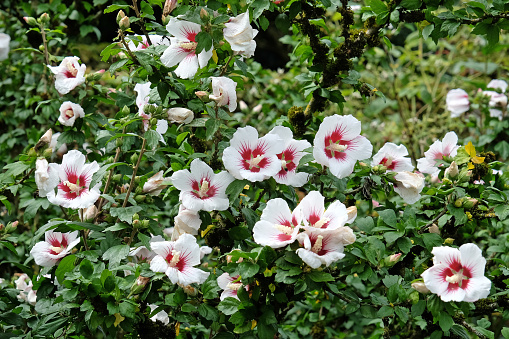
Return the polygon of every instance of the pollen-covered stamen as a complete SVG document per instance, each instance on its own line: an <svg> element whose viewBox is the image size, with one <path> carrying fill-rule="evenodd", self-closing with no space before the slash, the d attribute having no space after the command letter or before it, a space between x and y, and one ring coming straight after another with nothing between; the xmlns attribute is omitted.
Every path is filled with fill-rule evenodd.
<svg viewBox="0 0 509 339"><path fill-rule="evenodd" d="M258 164L263 160L264 156L265 155L259 155L257 156L253 158L253 156L250 160L246 160L246 161L249 165L249 167L250 169L259 167Z"/></svg>
<svg viewBox="0 0 509 339"><path fill-rule="evenodd" d="M311 226L314 226L316 228L321 228L327 223L330 221L330 218L325 218L327 217L323 218L322 218L314 224Z"/></svg>
<svg viewBox="0 0 509 339"><path fill-rule="evenodd" d="M66 67L68 71L68 74L72 76L72 77L76 77L78 72L78 71L74 66L72 63L68 63L67 62Z"/></svg>
<svg viewBox="0 0 509 339"><path fill-rule="evenodd" d="M347 148L348 147L347 145L343 145L338 143L335 143L331 140L329 140L329 146L325 147L328 149L333 152L344 152Z"/></svg>
<svg viewBox="0 0 509 339"><path fill-rule="evenodd" d="M179 263L180 257L180 251L172 250L171 254L172 256L171 261L170 259L169 266L171 267L175 267Z"/></svg>
<svg viewBox="0 0 509 339"><path fill-rule="evenodd" d="M461 286L462 281L467 279L469 278L464 275L463 274L463 269L461 269L461 270L455 273L451 276L446 276L445 279L448 282L454 284L459 284L460 288ZM452 272L454 272L453 269Z"/></svg>
<svg viewBox="0 0 509 339"><path fill-rule="evenodd" d="M204 179L202 182L201 186L200 187L200 191L199 189L198 194L201 198L205 197L208 197L208 195L207 193L209 189L209 183L208 181Z"/></svg>
<svg viewBox="0 0 509 339"><path fill-rule="evenodd" d="M238 283L232 282L230 282L226 287L231 290L237 291L241 288L243 284L239 282Z"/></svg>
<svg viewBox="0 0 509 339"><path fill-rule="evenodd" d="M69 181L65 181L63 184L68 187L71 193L74 193L78 195L80 194L80 190L81 190L86 187L84 186L80 186L79 183L79 179L76 184L72 183Z"/></svg>
<svg viewBox="0 0 509 339"><path fill-rule="evenodd" d="M287 235L291 235L292 234L294 229L292 227L279 224L274 225L274 227L278 230Z"/></svg>
<svg viewBox="0 0 509 339"><path fill-rule="evenodd" d="M69 118L72 118L74 115L74 111L71 109L69 109L65 111L65 116Z"/></svg>
<svg viewBox="0 0 509 339"><path fill-rule="evenodd" d="M191 51L196 50L197 44L196 42L182 42L181 44L180 42L180 47L187 51Z"/></svg>
<svg viewBox="0 0 509 339"><path fill-rule="evenodd" d="M384 165L384 166L388 167L392 165L393 159L391 156L387 156L387 157L383 159L386 161L382 161Z"/></svg>
<svg viewBox="0 0 509 339"><path fill-rule="evenodd" d="M63 247L61 247L51 246L50 249L56 254L58 254L62 252L63 251Z"/></svg>
<svg viewBox="0 0 509 339"><path fill-rule="evenodd" d="M322 235L318 235L316 240L314 244L311 249L312 252L317 253L321 251L323 246L322 245L323 241L323 237Z"/></svg>

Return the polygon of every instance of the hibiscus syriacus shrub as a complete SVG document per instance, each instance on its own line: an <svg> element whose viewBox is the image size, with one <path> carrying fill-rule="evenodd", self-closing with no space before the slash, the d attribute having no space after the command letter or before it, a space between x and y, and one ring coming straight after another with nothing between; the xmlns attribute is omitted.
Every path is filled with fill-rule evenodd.
<svg viewBox="0 0 509 339"><path fill-rule="evenodd" d="M104 12L117 13L118 37L101 52L101 60L110 64L106 81L103 72L91 72L78 56L56 55L47 43L46 34L51 34L49 16L26 17L26 23L43 34L43 73L49 87L45 104L53 109L52 126L0 175L0 199L16 219L0 227L1 244L11 260L4 263L9 270L0 286L1 330L11 337L142 338L204 337L217 338L380 337L507 336L509 276L508 255L507 153L480 150L479 143L463 142L454 130L430 142L420 158L411 158L406 145L389 142L377 147L359 118L343 109L343 90L355 90L364 96L384 94L359 79L352 62L377 43L387 24L398 21L389 13L421 13L413 3L389 4L380 1L363 8L364 25L346 2L253 1L246 4L211 1L190 4L169 0L110 5ZM282 33L290 30L302 43L291 55L288 70L303 85L287 94L294 102L278 102L268 89L265 100L278 109L260 117L241 105L239 98L249 99L248 87L264 91L261 66L251 61L257 48L256 36L268 29L271 19ZM456 90L446 98L447 108L456 115L470 110L464 93ZM326 36L328 12L333 6L341 15L340 38L333 32ZM505 102L496 91L478 105L483 112ZM440 39L441 17L437 17L427 34ZM162 11L161 19L155 17L155 9ZM503 109L501 122L508 123Z"/></svg>

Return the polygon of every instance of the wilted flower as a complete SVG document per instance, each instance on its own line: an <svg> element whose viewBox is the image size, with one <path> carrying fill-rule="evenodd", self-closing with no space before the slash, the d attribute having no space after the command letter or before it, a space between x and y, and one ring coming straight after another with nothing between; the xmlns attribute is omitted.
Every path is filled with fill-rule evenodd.
<svg viewBox="0 0 509 339"><path fill-rule="evenodd" d="M166 0L163 8L163 12L162 14L163 16L167 16L177 7L178 3L178 1L176 0Z"/></svg>
<svg viewBox="0 0 509 339"><path fill-rule="evenodd" d="M256 46L254 39L258 32L257 30L252 28L249 21L249 12L245 12L231 19L226 23L223 32L225 40L230 44L233 51L237 54L241 54L242 56L249 57L253 56Z"/></svg>
<svg viewBox="0 0 509 339"><path fill-rule="evenodd" d="M48 192L47 197L50 202L64 207L76 209L89 207L96 202L100 195L99 189L101 185L100 183L96 184L93 188L89 188L93 174L99 170L99 166L96 161L89 164L85 164L85 156L80 152L76 150L72 150L63 156L61 165L50 163L51 170L55 170L58 174L60 182L57 186L58 190L57 194L52 190Z"/></svg>
<svg viewBox="0 0 509 339"><path fill-rule="evenodd" d="M163 323L164 325L168 325L169 323L169 317L167 313L163 309L149 319L154 322L159 321ZM158 306L153 304L149 304L148 306L150 307L151 313L158 308Z"/></svg>
<svg viewBox="0 0 509 339"><path fill-rule="evenodd" d="M80 242L80 238L78 236L78 231L67 233L56 232L52 230L45 232L45 241L37 242L30 252L34 258L36 264L45 267L51 267L57 264L58 261L64 257Z"/></svg>
<svg viewBox="0 0 509 339"><path fill-rule="evenodd" d="M468 98L468 94L462 89L454 89L449 91L446 97L446 104L447 110L451 111L451 117L455 118L460 116L463 113L469 110L470 103Z"/></svg>
<svg viewBox="0 0 509 339"><path fill-rule="evenodd" d="M426 287L433 293L439 295L442 300L446 302L453 301L461 301L474 302L489 295L491 287L491 281L484 276L484 272L486 261L482 256L481 249L474 244L470 243L462 245L459 249L448 247L434 247L432 251L433 257L433 266L422 273Z"/></svg>
<svg viewBox="0 0 509 339"><path fill-rule="evenodd" d="M85 209L83 213L83 221L91 221L97 216L98 210L96 206L95 205L91 205L91 206Z"/></svg>
<svg viewBox="0 0 509 339"><path fill-rule="evenodd" d="M372 146L368 139L360 135L361 127L360 121L350 115L344 116L335 115L324 118L314 139L314 148L313 153L316 162L324 166L328 166L332 174L339 178L343 178L351 174L357 160L362 160L370 157L372 153Z"/></svg>
<svg viewBox="0 0 509 339"><path fill-rule="evenodd" d="M207 66L208 62L212 56L212 47L208 51L203 50L196 56L196 50L197 44L196 39L196 35L201 32L201 26L195 23L181 20L171 17L166 29L173 37L170 38L171 44L164 52L160 59L163 64L168 67L172 67L178 64L179 65L174 71L177 76L181 78L186 79L193 77L196 73L198 69Z"/></svg>
<svg viewBox="0 0 509 339"><path fill-rule="evenodd" d="M430 291L423 282L415 282L411 284L411 287L420 293L425 294L430 293Z"/></svg>
<svg viewBox="0 0 509 339"><path fill-rule="evenodd" d="M277 155L277 156L281 163L281 167L278 173L274 177L275 181L281 184L290 185L294 187L301 187L308 181L309 174L303 172L298 174L296 171L297 167L302 157L307 153L302 151L312 146L307 140L297 140L293 139L293 134L290 128L282 126L275 126L268 134L275 134L280 137L284 145L283 151Z"/></svg>
<svg viewBox="0 0 509 339"><path fill-rule="evenodd" d="M238 84L229 78L225 77L211 77L213 94L209 94L209 99L215 101L218 106L228 106L230 112L235 111L237 104L236 85Z"/></svg>
<svg viewBox="0 0 509 339"><path fill-rule="evenodd" d="M67 126L73 126L76 119L79 118L83 118L85 115L83 108L78 104L73 103L69 101L64 101L59 109L60 113L58 120L62 125Z"/></svg>
<svg viewBox="0 0 509 339"><path fill-rule="evenodd" d="M61 134L60 132L53 134L51 140L49 147L55 152L56 150L57 155L62 156L67 152L67 147L65 143L60 146L58 150L55 149L58 143L58 139Z"/></svg>
<svg viewBox="0 0 509 339"><path fill-rule="evenodd" d="M485 91L484 90L483 95L487 96L490 98L489 105L490 116L493 117L499 118L499 120L502 120L503 116L503 112L499 109L496 108L501 108L505 109L506 108L508 103L508 99L506 95L502 93L500 93L493 91Z"/></svg>
<svg viewBox="0 0 509 339"><path fill-rule="evenodd" d="M424 187L425 180L423 175L419 173L414 173L406 171L397 173L394 177L395 182L393 183L394 187L394 191L400 195L407 204L412 204L416 202L421 198L420 193Z"/></svg>
<svg viewBox="0 0 509 339"><path fill-rule="evenodd" d="M48 163L46 159L37 159L36 162L35 181L38 188L40 197L46 197L49 192L53 190L59 181L58 172L54 168L50 168Z"/></svg>
<svg viewBox="0 0 509 339"><path fill-rule="evenodd" d="M179 213L174 219L174 227L171 234L171 241L175 241L183 234L197 235L202 222L199 216L198 212L187 209L181 204L179 208Z"/></svg>
<svg viewBox="0 0 509 339"><path fill-rule="evenodd" d="M348 221L347 219L346 223L349 224L353 223L357 216L357 207L355 206L351 206L347 208Z"/></svg>
<svg viewBox="0 0 509 339"><path fill-rule="evenodd" d="M193 267L200 264L200 250L198 245L194 236L187 234L182 234L176 242L163 241L151 244L152 249L157 255L151 260L150 267L151 271L165 273L173 284L189 285L193 283L201 284L206 280L210 273Z"/></svg>
<svg viewBox="0 0 509 339"><path fill-rule="evenodd" d="M167 112L168 116L168 120L173 123L184 124L189 124L194 118L194 113L190 110L186 108L183 108L177 107L175 108L170 108Z"/></svg>
<svg viewBox="0 0 509 339"><path fill-rule="evenodd" d="M503 80L496 79L492 79L489 84L488 82L487 88L498 89L503 93L505 93L508 86L507 82Z"/></svg>
<svg viewBox="0 0 509 339"><path fill-rule="evenodd" d="M60 94L67 94L76 87L84 83L85 79L84 74L85 74L86 66L85 64L79 64L79 57L74 56L72 57L65 57L59 66L52 66L48 65L48 67L52 72L55 76L55 87Z"/></svg>
<svg viewBox="0 0 509 339"><path fill-rule="evenodd" d="M230 146L225 149L223 153L223 162L226 169L237 179L247 179L251 181L261 181L276 175L279 171L281 167L281 163L276 154L283 152L284 146L279 137L274 134L268 134L261 138L258 138L258 133L256 129L250 126L237 129L230 141Z"/></svg>
<svg viewBox="0 0 509 339"><path fill-rule="evenodd" d="M452 179L456 178L459 174L459 169L455 161L453 161L449 167L445 170L444 177L449 178L447 179Z"/></svg>
<svg viewBox="0 0 509 339"><path fill-rule="evenodd" d="M406 157L408 155L408 151L404 145L397 145L393 143L388 142L384 144L384 145L375 156L373 156L372 166L381 165L386 167L388 171L398 172L405 171L413 171L414 167L412 164L411 159Z"/></svg>
<svg viewBox="0 0 509 339"><path fill-rule="evenodd" d="M163 189L167 187L167 185L162 182L167 182L171 180L172 179L163 177L163 171L161 170L148 179L146 183L143 186L143 193L149 194L155 196L159 195Z"/></svg>
<svg viewBox="0 0 509 339"><path fill-rule="evenodd" d="M429 150L424 153L425 157L417 160L417 167L419 171L423 173L427 173L433 176L438 175L440 171L435 165L437 160L441 160L445 157L452 157L456 156L459 147L457 144L458 138L455 132L449 132L444 136L443 141L437 140L430 146Z"/></svg>
<svg viewBox="0 0 509 339"><path fill-rule="evenodd" d="M180 190L180 199L185 208L195 211L203 210L207 211L220 210L226 210L229 206L229 201L225 191L228 186L234 179L229 173L225 171L215 174L211 168L206 163L199 159L196 159L191 162L191 172L188 170L182 170L175 172L172 176L172 182L175 187Z"/></svg>
<svg viewBox="0 0 509 339"><path fill-rule="evenodd" d="M20 290L20 294L16 297L20 300L24 300L28 302L29 304L34 305L36 304L36 298L37 300L36 291L33 290L33 284L32 282L26 273L24 273L19 276L19 278L15 281L16 289ZM29 283L27 285L27 281L28 279Z"/></svg>
<svg viewBox="0 0 509 339"><path fill-rule="evenodd" d="M151 117L150 114L145 113L144 108L149 102L150 98L151 82L140 84L136 84L134 89L137 93L136 103L139 109L139 114L143 119L143 126L145 131L149 130L149 125ZM168 121L161 119L157 119L156 131L160 137L160 141L166 144L163 136L166 132L168 128Z"/></svg>
<svg viewBox="0 0 509 339"><path fill-rule="evenodd" d="M0 33L0 61L6 60L8 57L8 56L10 49L9 44L11 39L10 36L4 33Z"/></svg>

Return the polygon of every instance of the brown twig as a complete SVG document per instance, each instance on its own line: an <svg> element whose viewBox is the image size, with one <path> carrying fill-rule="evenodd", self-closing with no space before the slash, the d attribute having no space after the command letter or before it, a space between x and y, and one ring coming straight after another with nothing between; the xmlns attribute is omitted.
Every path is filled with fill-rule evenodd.
<svg viewBox="0 0 509 339"><path fill-rule="evenodd" d="M147 45L152 45L150 38L147 31L145 27L145 23L143 18L142 18L137 5L137 0L132 0L133 5L132 7L134 10L136 15L140 20L137 22L140 27L142 30L147 40Z"/></svg>
<svg viewBox="0 0 509 339"><path fill-rule="evenodd" d="M443 208L445 209L437 215L432 221L421 228L420 231L421 233L428 229L430 227L444 215L447 213L447 208Z"/></svg>
<svg viewBox="0 0 509 339"><path fill-rule="evenodd" d="M132 176L126 196L122 205L123 208L125 208L127 204L130 194L134 186L135 179L137 171L141 162L145 149L146 144L146 140L144 137L139 157L136 164L135 169L134 167Z"/></svg>

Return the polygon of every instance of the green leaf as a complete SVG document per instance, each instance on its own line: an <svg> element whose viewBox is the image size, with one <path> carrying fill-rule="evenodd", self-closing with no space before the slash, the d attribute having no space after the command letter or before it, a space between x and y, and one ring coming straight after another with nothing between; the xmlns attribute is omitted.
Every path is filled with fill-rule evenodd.
<svg viewBox="0 0 509 339"><path fill-rule="evenodd" d="M130 6L128 5L120 5L115 4L108 6L104 11L105 15L106 13L110 13L120 9L122 9L122 10L130 8Z"/></svg>
<svg viewBox="0 0 509 339"><path fill-rule="evenodd" d="M334 281L334 279L331 274L323 271L312 271L307 275L312 281L319 282L323 282Z"/></svg>
<svg viewBox="0 0 509 339"><path fill-rule="evenodd" d="M126 222L130 224L132 224L132 218L134 214L139 212L143 210L144 209L140 206L131 206L129 207L122 208L122 207L111 208L110 211L110 215L114 217L118 217L121 221Z"/></svg>
<svg viewBox="0 0 509 339"><path fill-rule="evenodd" d="M120 263L120 261L128 256L130 249L129 245L118 245L110 248L105 252L104 253L102 257L103 259L110 262L110 265Z"/></svg>
<svg viewBox="0 0 509 339"><path fill-rule="evenodd" d="M239 264L238 270L242 278L249 278L257 274L260 268L261 267L257 264L248 262L249 261L244 261Z"/></svg>
<svg viewBox="0 0 509 339"><path fill-rule="evenodd" d="M384 305L386 306L383 306L378 310L377 315L378 317L382 318L390 316L394 314L394 311L392 307L390 306Z"/></svg>
<svg viewBox="0 0 509 339"><path fill-rule="evenodd" d="M119 304L119 312L122 316L134 319L136 315L136 309L137 309L136 305L132 304L131 302L125 301Z"/></svg>
<svg viewBox="0 0 509 339"><path fill-rule="evenodd" d="M439 318L439 324L442 330L442 331L447 332L451 328L454 323L454 322L451 316L446 312L441 312Z"/></svg>
<svg viewBox="0 0 509 339"><path fill-rule="evenodd" d="M285 13L281 13L276 17L275 22L276 28L282 32L284 34L286 34L288 31L291 25L291 23L288 17Z"/></svg>
<svg viewBox="0 0 509 339"><path fill-rule="evenodd" d="M409 10L416 10L420 8L422 3L422 0L403 0L402 2L401 0L400 6Z"/></svg>
<svg viewBox="0 0 509 339"><path fill-rule="evenodd" d="M146 140L146 145L147 149L156 149L154 148L158 145L160 138L160 134L154 130L150 129L145 132L144 136Z"/></svg>
<svg viewBox="0 0 509 339"><path fill-rule="evenodd" d="M377 237L371 236L373 237L370 237L366 246L364 249L366 256L367 259L374 265L378 265L383 256L385 252L385 246L383 242L376 238Z"/></svg>
<svg viewBox="0 0 509 339"><path fill-rule="evenodd" d="M425 246L430 251L435 247L441 246L443 241L439 234L432 233L425 233L421 235L421 236Z"/></svg>
<svg viewBox="0 0 509 339"><path fill-rule="evenodd" d="M99 182L102 180L106 173L108 171L115 167L122 165L128 165L125 163L114 163L112 164L108 164L101 166L101 167L98 171L93 174L91 182L89 186L93 187Z"/></svg>
<svg viewBox="0 0 509 339"><path fill-rule="evenodd" d="M218 285L216 279L212 278L212 274L201 286L201 290L203 294L203 298L206 299L213 299L217 298L217 292L221 290Z"/></svg>
<svg viewBox="0 0 509 339"><path fill-rule="evenodd" d="M74 255L68 255L61 260L56 270L55 275L59 283L62 284L64 280L64 276L66 272L70 272L74 269L75 265L76 256Z"/></svg>
<svg viewBox="0 0 509 339"><path fill-rule="evenodd" d="M85 279L89 279L92 275L94 271L93 265L92 264L88 259L84 259L80 264L79 270L81 274Z"/></svg>
<svg viewBox="0 0 509 339"><path fill-rule="evenodd" d="M217 309L226 315L231 315L237 312L239 306L241 302L237 299L232 297L228 297L222 301L218 304Z"/></svg>
<svg viewBox="0 0 509 339"><path fill-rule="evenodd" d="M246 185L249 183L247 180L234 180L234 181L230 183L226 189L225 193L229 196L229 200L230 204L238 198Z"/></svg>
<svg viewBox="0 0 509 339"><path fill-rule="evenodd" d="M209 51L212 47L213 40L210 34L204 31L200 31L196 36L195 39L196 43L197 41L196 54L199 54L202 50L207 51Z"/></svg>
<svg viewBox="0 0 509 339"><path fill-rule="evenodd" d="M205 122L206 134L206 139L209 140L212 138L220 126L221 125L221 121L217 119L211 118L210 118Z"/></svg>
<svg viewBox="0 0 509 339"><path fill-rule="evenodd" d="M495 145L494 150L499 153L500 157L501 157L504 159L508 159L509 157L509 143L506 141L500 141Z"/></svg>
<svg viewBox="0 0 509 339"><path fill-rule="evenodd" d="M393 209L385 209L387 210L377 211L381 219L388 225L392 227L396 228L397 220L395 212Z"/></svg>
<svg viewBox="0 0 509 339"><path fill-rule="evenodd" d="M502 336L506 339L509 339L509 327L504 327L501 331Z"/></svg>
<svg viewBox="0 0 509 339"><path fill-rule="evenodd" d="M371 0L367 1L367 3L371 8L371 9L375 14L379 14L383 12L387 12L388 10L387 6L380 0Z"/></svg>

